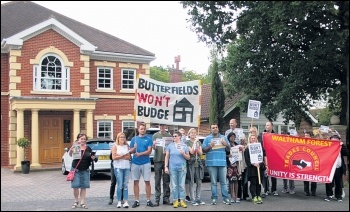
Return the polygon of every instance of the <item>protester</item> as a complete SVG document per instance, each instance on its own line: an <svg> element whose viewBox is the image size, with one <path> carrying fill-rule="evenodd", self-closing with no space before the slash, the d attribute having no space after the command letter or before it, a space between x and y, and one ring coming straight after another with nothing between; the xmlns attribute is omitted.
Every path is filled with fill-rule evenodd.
<svg viewBox="0 0 350 212"><path fill-rule="evenodd" d="M153 144L152 139L146 136L146 126L144 123L140 123L138 131L140 134L132 138L130 145L131 148L129 153L133 153L131 171L132 178L134 182L134 191L135 201L131 207L134 208L140 206L139 199L139 181L142 174L145 184L146 190L147 206L154 207L154 205L151 200L151 186L150 182L151 172L151 168L150 155L152 151L152 146Z"/></svg>
<svg viewBox="0 0 350 212"><path fill-rule="evenodd" d="M74 151L78 149L79 152L75 152L77 157L73 157L72 163L71 170L75 169L75 175L73 181L71 181L71 188L73 188L73 192L75 201L73 205L72 204L72 209L78 208L79 202L79 194L80 196L80 204L82 209L89 209L85 203L86 193L86 189L90 187L90 171L89 167L94 159L95 161L95 155L91 154L93 149L86 145L87 140L87 136L83 133L79 133L77 136L77 140L74 144L69 150L69 154L72 158Z"/></svg>
<svg viewBox="0 0 350 212"><path fill-rule="evenodd" d="M121 132L117 134L117 141L115 144L112 149L112 155L114 171L114 174L116 178L117 182L117 188L116 195L118 200L117 207L117 208L121 208L122 207L127 208L129 207L128 200L128 189L130 169L130 159L129 146L127 143L126 137L124 133ZM122 203L123 200L123 205Z"/></svg>
<svg viewBox="0 0 350 212"><path fill-rule="evenodd" d="M164 161L165 159L165 151L164 146L158 145L159 139L162 139L166 137L172 137L171 134L166 131L167 124L159 124L159 127L160 131L159 131L153 135L153 139L154 159L154 164L155 186L155 206L159 206L160 198L162 191L163 190L163 204L166 205L172 204L170 202L170 178L169 174L165 173ZM161 182L163 179L163 189L161 187Z"/></svg>
<svg viewBox="0 0 350 212"><path fill-rule="evenodd" d="M251 163L251 160L249 151L249 147L245 149L244 153L246 164L247 164L248 178L250 182L250 187L249 187L251 195L252 195L252 202L255 204L260 204L263 202L261 196L261 185L259 185L259 177L258 170L260 173L260 180L261 182L264 171L265 167L264 168L264 163ZM250 139L249 143L252 144L257 143L257 139L256 135L250 135ZM265 155L264 150L263 153Z"/></svg>
<svg viewBox="0 0 350 212"><path fill-rule="evenodd" d="M229 193L231 197L231 203L238 203L240 202L240 198L238 198L238 181L241 177L240 166L239 167L240 162L237 161L239 160L233 159L233 155L232 155L230 150L227 158L227 177L229 185ZM227 135L227 139L228 139L230 143L231 149L235 148L238 152L239 150L238 146L235 141L236 137L235 133L232 132Z"/></svg>
<svg viewBox="0 0 350 212"><path fill-rule="evenodd" d="M327 183L325 184L326 190L326 196L325 201L331 201L333 194L333 186L334 188L334 195L337 200L337 202L342 202L342 181L343 175L346 175L347 168L345 162L344 157L348 157L348 151L345 145L341 140L341 138L339 134L335 133L334 134L330 136L330 140L336 142L338 141L341 146L341 150L340 151L337 159L336 160L336 168L334 173L332 182L331 183Z"/></svg>
<svg viewBox="0 0 350 212"><path fill-rule="evenodd" d="M186 175L185 184L185 191L186 195L185 200L187 202L191 202L189 187L189 184L190 180ZM181 142L186 143L187 139L186 132L184 129L185 128L181 128L177 131L181 133L181 139L180 137Z"/></svg>
<svg viewBox="0 0 350 212"><path fill-rule="evenodd" d="M190 160L189 150L186 144L181 141L181 132L174 132L173 136L174 142L169 144L166 149L165 162L165 172L170 175L172 188L173 200L173 207L175 208L179 207L187 208L186 202L184 201L185 197L185 180L187 169L186 164L186 160Z"/></svg>
<svg viewBox="0 0 350 212"><path fill-rule="evenodd" d="M310 188L309 188L310 183L309 181L305 181L303 182L304 186L304 191L306 196L310 196ZM312 196L316 196L317 182L311 182L311 192ZM307 131L304 133L304 137L307 138L311 138L311 132Z"/></svg>
<svg viewBox="0 0 350 212"><path fill-rule="evenodd" d="M273 177L269 177L271 178L271 191L274 196L278 196L279 195L277 191L277 178ZM263 186L265 190L265 196L268 196L269 194L269 182L268 178L270 178L266 175L264 175L263 180ZM265 129L263 133L263 134L268 133L275 133L273 129L273 124L271 121L267 121L265 125ZM266 164L268 164L266 154L264 158ZM263 143L263 139L262 138L261 144L263 149L264 149ZM268 167L267 170L268 172Z"/></svg>
<svg viewBox="0 0 350 212"><path fill-rule="evenodd" d="M195 128L191 128L188 132L189 140L185 142L189 149L190 157L190 158L187 162L187 170L186 179L188 175L189 177L189 188L190 200L192 201L192 205L196 206L205 204L205 202L201 201L200 197L201 195L201 190L202 180L204 176L204 168L202 163L201 156L203 154L202 149L202 145L200 141L198 140L197 136L197 132ZM196 188L194 188L194 182L196 182Z"/></svg>
<svg viewBox="0 0 350 212"><path fill-rule="evenodd" d="M206 155L205 165L206 165L210 176L211 184L211 193L212 205L216 205L218 197L217 190L217 184L219 179L221 190L222 197L224 203L230 205L231 201L229 200L228 191L227 192L228 187L226 179L227 170L226 163L226 150L230 150L230 145L226 137L219 133L218 124L214 123L210 125L212 133L205 138L203 142L203 151Z"/></svg>

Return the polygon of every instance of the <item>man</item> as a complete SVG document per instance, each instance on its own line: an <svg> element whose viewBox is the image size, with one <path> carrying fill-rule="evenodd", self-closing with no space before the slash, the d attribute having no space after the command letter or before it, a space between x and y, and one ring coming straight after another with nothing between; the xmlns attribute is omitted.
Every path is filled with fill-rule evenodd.
<svg viewBox="0 0 350 212"><path fill-rule="evenodd" d="M277 191L277 178L273 177L269 177L271 178L271 182L272 186L271 187L271 191L274 196L278 196L279 195ZM273 129L273 124L271 121L267 121L265 125L265 129L263 133L263 134L268 133L275 133ZM264 174L263 180L263 184L265 195L267 196L269 192L269 188L268 176L265 176ZM266 166L267 166L267 172L268 170L268 166L267 159L266 155L264 158ZM263 142L263 138L261 144L263 149L264 149Z"/></svg>
<svg viewBox="0 0 350 212"><path fill-rule="evenodd" d="M171 204L169 199L170 195L170 178L169 174L165 173L165 169L164 164L165 154L164 147L159 145L159 140L165 138L165 137L172 138L172 135L166 131L167 124L159 124L160 131L159 131L153 135L153 140L154 158L154 163L155 185L155 199L156 201L155 206L159 206L160 199L161 193L161 181L163 178L163 204L166 205L173 205Z"/></svg>
<svg viewBox="0 0 350 212"><path fill-rule="evenodd" d="M210 176L211 184L211 190L212 194L211 197L212 201L211 204L215 206L218 197L217 190L217 178L219 178L223 200L224 203L230 205L231 201L229 200L228 191L228 187L226 179L227 170L226 161L226 151L230 151L230 145L226 137L219 133L218 124L214 123L210 125L212 133L205 138L203 142L203 152L206 153L206 159L205 164L207 167Z"/></svg>
<svg viewBox="0 0 350 212"><path fill-rule="evenodd" d="M150 186L151 168L150 155L152 151L152 143L153 145L152 139L146 136L146 125L143 123L141 123L138 130L139 135L132 138L130 145L131 148L129 152L134 154L132 160L131 172L134 183L134 191L135 201L131 207L134 208L140 206L139 199L139 180L142 174L146 187L147 206L154 207L154 204L150 201L151 195L151 184Z"/></svg>
<svg viewBox="0 0 350 212"><path fill-rule="evenodd" d="M305 181L303 182L304 186L304 191L306 196L310 196L310 191L309 186L310 182L309 181ZM311 182L311 192L312 196L316 196L317 182ZM307 138L311 138L311 132L307 131L304 133L304 137Z"/></svg>
<svg viewBox="0 0 350 212"><path fill-rule="evenodd" d="M230 129L226 130L225 135L225 137L227 137L229 133L233 132L233 134L234 132L236 136L235 141L238 144L236 145L240 145L240 142L238 130L236 129L237 125L237 120L235 119L231 119L229 123L230 127Z"/></svg>
<svg viewBox="0 0 350 212"><path fill-rule="evenodd" d="M325 201L329 201L328 202L332 200L333 192L333 186L334 188L334 195L337 200L337 202L342 202L342 181L343 175L346 175L346 163L344 159L346 157L348 157L348 151L345 145L341 140L341 138L339 134L335 133L334 134L330 136L330 140L335 142L339 142L339 145L341 145L341 149L339 153L338 157L336 160L336 168L334 174L333 179L331 183L326 183L325 185L327 198L326 196Z"/></svg>

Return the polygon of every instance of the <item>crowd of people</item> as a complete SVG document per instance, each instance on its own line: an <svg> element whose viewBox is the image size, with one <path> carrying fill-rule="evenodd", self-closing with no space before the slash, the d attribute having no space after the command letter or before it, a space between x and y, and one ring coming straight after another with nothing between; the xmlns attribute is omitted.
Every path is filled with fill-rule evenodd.
<svg viewBox="0 0 350 212"><path fill-rule="evenodd" d="M188 203L197 206L206 204L201 198L202 182L204 175L204 165L200 157L205 153L205 164L210 177L211 199L210 204L216 205L219 199L218 184L220 184L221 197L224 204L240 203L242 199L251 201L255 204L261 204L266 196L271 195L278 196L277 185L277 179L266 175L269 169L268 162L264 147L264 138L259 133L256 127L250 127L248 138L237 129L237 120L231 119L229 128L224 135L219 133L218 124L214 123L210 125L211 132L202 143L198 140L197 130L193 128L189 129L187 135L184 129L180 129L172 134L166 131L166 124L159 124L159 132L155 133L152 139L146 135L146 125L142 122L138 128L138 134L132 138L129 147L125 134L121 132L117 134L114 144L111 148L111 175L110 198L108 204L113 204L113 200L117 198L117 208L129 208L128 198L129 194L128 189L129 179L133 180L134 202L131 207L135 208L140 206L139 193L139 182L142 175L146 189L146 206L153 207L159 206L162 199L162 205L171 205L175 208L180 207L187 208ZM88 208L85 202L86 188L90 188L90 178L89 167L92 161L97 159L90 148L86 145L87 135L79 134L76 141L81 147L81 158L73 159L72 168L76 168L76 175L71 184L75 201L72 206L73 210L79 206L79 197L81 208ZM336 168L334 173L333 182L325 183L326 193L325 201L329 201L334 198L341 203L344 195L343 175L346 175L348 151L343 143L339 134L332 134L327 138L321 138L340 142L341 150L336 161ZM264 158L260 164L251 160L248 145L261 143ZM155 204L151 199L151 166L150 155L153 149L154 152ZM306 196L316 196L317 182L304 181L304 191ZM283 179L283 186L282 193L294 194L294 181L289 179ZM264 133L273 133L273 123L269 121L265 124ZM304 131L304 137L308 138L312 137L312 132ZM74 144L68 153L72 156L74 149Z"/></svg>

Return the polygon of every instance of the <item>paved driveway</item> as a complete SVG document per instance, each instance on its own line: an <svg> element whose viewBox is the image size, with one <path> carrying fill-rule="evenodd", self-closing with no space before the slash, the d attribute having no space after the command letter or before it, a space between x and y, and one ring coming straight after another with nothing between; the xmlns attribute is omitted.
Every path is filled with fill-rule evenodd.
<svg viewBox="0 0 350 212"><path fill-rule="evenodd" d="M70 187L70 183L65 180L66 176L62 175L60 170L31 172L28 174L14 173L7 168L1 168L1 211L11 210L32 211L44 211L51 210L58 211L75 210L70 208L73 202L73 193ZM218 205L214 206L210 205L210 183L206 180L202 185L202 198L207 204L204 206L195 206L189 205L187 209L179 209L189 211L209 211L218 210L222 211L243 210L267 210L284 211L288 210L295 211L349 211L349 188L346 189L346 196L343 202L339 203L335 201L329 202L324 201L325 188L324 184L318 184L317 192L318 196L314 197L306 197L303 193L303 187L302 182L296 180L296 194L292 195L280 193L280 196L268 196L261 205L255 205L251 202L243 201L239 204L227 205L222 204L221 194L219 197ZM127 210L154 210L145 206L146 199L145 194L144 183L140 181L140 196L141 206L134 209L117 209L116 204L108 205L109 195L110 179L109 175L100 174L97 178L91 181L91 187L87 192L87 198L86 203L89 207L89 210L97 211L98 210L104 211ZM134 199L133 194L133 182L129 183L129 204L131 205ZM156 210L179 210L168 206L156 207ZM151 181L152 189L152 201L154 201L154 180L153 176ZM281 190L282 180L278 179L278 188ZM220 194L220 185L218 190ZM83 210L79 208L76 210Z"/></svg>

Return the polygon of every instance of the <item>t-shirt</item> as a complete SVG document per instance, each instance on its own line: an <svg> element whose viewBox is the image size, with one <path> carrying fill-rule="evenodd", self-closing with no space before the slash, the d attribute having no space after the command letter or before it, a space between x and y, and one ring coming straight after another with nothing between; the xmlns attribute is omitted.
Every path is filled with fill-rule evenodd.
<svg viewBox="0 0 350 212"><path fill-rule="evenodd" d="M184 153L189 153L189 150L187 146L181 142L181 143L177 145L175 142L173 142L168 145L166 149L166 153L167 151L169 155L169 170L179 170L186 171L186 160L179 150L181 148L186 152Z"/></svg>
<svg viewBox="0 0 350 212"><path fill-rule="evenodd" d="M165 156L164 148L161 146L156 146L155 150L154 151L154 162L164 162ZM158 139L162 139L164 137L172 138L172 135L170 133L166 132L163 133L165 134L161 134L160 130L159 132L155 133L153 136L153 141L157 140Z"/></svg>
<svg viewBox="0 0 350 212"><path fill-rule="evenodd" d="M148 147L152 148L152 143L153 145L152 139L147 136L140 137L139 135L134 137L131 139L130 147L133 148L136 142L137 146L136 151L140 153L148 150ZM145 155L137 156L134 154L133 153L132 162L134 164L139 165L143 165L149 163L150 163L150 157L149 155Z"/></svg>
<svg viewBox="0 0 350 212"><path fill-rule="evenodd" d="M209 150L206 154L206 160L205 165L208 166L226 166L226 150L225 146L224 148L220 148L214 149L216 148ZM212 139L225 139L226 142L228 147L230 147L230 144L227 139L224 135L219 134L218 137L214 138L213 134L210 134L204 139L203 144L203 149L207 148L211 143Z"/></svg>
<svg viewBox="0 0 350 212"><path fill-rule="evenodd" d="M92 149L88 146L86 146L86 148L85 153L84 150L81 150L81 153L82 155L84 151L84 156L83 154L82 157L82 158L77 168L77 169L82 171L83 170L87 170L91 164L92 161L91 156ZM72 161L72 168L75 168L80 159L75 159L73 160Z"/></svg>

